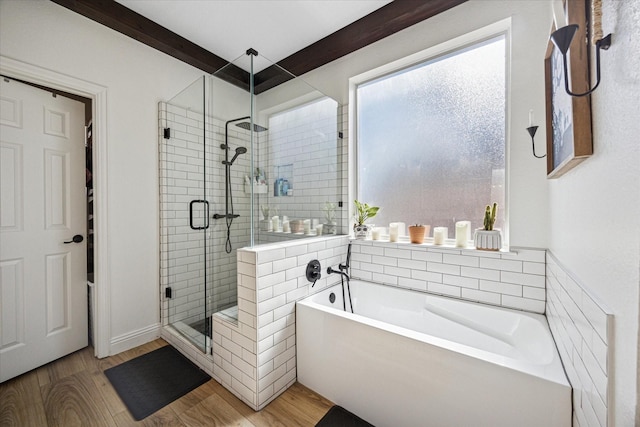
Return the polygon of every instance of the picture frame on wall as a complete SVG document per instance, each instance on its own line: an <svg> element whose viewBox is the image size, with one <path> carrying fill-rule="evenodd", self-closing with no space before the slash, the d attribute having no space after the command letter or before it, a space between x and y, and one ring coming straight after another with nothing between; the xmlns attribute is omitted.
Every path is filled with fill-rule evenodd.
<svg viewBox="0 0 640 427"><path fill-rule="evenodd" d="M590 96L576 97L567 94L565 88L562 55L550 40L545 57L546 120L547 128L547 178L552 179L562 176L593 154ZM573 92L581 93L589 89L589 47L587 43L587 29L589 21L588 11L591 7L583 0L565 0L564 5L565 16L568 24L578 24L579 28L567 53L568 68L570 76L569 86ZM555 23L551 30L552 33L556 29Z"/></svg>

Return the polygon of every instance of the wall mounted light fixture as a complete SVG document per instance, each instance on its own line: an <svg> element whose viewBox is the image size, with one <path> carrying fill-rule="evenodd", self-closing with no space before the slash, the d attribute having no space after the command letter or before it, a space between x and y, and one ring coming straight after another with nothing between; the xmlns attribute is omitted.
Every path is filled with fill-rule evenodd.
<svg viewBox="0 0 640 427"><path fill-rule="evenodd" d="M560 28L551 34L550 39L559 50L562 55L565 80L565 89L568 94L572 96L579 97L588 95L594 91L598 86L601 78L600 71L600 49L607 50L611 44L611 33L605 37L600 39L595 42L596 52L596 82L594 87L583 93L578 94L571 91L569 87L569 80L567 62L567 53L571 43L579 27L578 25L573 24Z"/></svg>
<svg viewBox="0 0 640 427"><path fill-rule="evenodd" d="M541 156L537 155L535 152L535 144L534 137L539 126L533 125L533 110L530 110L529 115L529 125L526 129L531 137L533 154L535 158L542 158L546 157L546 154Z"/></svg>

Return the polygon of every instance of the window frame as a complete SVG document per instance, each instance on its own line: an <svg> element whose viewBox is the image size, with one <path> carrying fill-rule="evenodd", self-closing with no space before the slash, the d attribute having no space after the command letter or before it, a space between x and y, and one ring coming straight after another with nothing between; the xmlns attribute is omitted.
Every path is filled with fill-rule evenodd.
<svg viewBox="0 0 640 427"><path fill-rule="evenodd" d="M504 226L502 230L504 251L509 249L510 222L509 217L510 145L511 75L511 19L508 18L476 30L463 34L444 42L427 48L423 50L377 67L349 79L349 139L348 178L349 186L348 190L349 200L349 229L352 229L354 211L353 200L358 198L359 178L358 151L359 144L358 137L358 103L357 94L358 86L411 68L426 62L432 61L455 53L500 36L504 36L505 48L505 170L504 195L505 199L503 208L504 212ZM456 239L448 239L445 243L450 244Z"/></svg>

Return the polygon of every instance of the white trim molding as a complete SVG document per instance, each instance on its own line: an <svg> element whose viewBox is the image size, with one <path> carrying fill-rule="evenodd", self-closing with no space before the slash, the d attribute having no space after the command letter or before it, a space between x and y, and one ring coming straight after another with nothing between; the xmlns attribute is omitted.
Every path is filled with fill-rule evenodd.
<svg viewBox="0 0 640 427"><path fill-rule="evenodd" d="M136 330L127 333L113 338L110 342L110 346L113 354L117 354L122 352L139 346L152 341L160 337L161 331L161 323L156 323L146 327Z"/></svg>

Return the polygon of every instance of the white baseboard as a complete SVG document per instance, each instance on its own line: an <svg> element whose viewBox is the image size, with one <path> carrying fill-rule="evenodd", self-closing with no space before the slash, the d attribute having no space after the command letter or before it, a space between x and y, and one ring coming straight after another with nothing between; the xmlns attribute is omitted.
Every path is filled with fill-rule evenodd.
<svg viewBox="0 0 640 427"><path fill-rule="evenodd" d="M112 338L110 342L110 355L114 355L152 341L160 337L161 327L161 323L156 323L141 329L140 329Z"/></svg>

